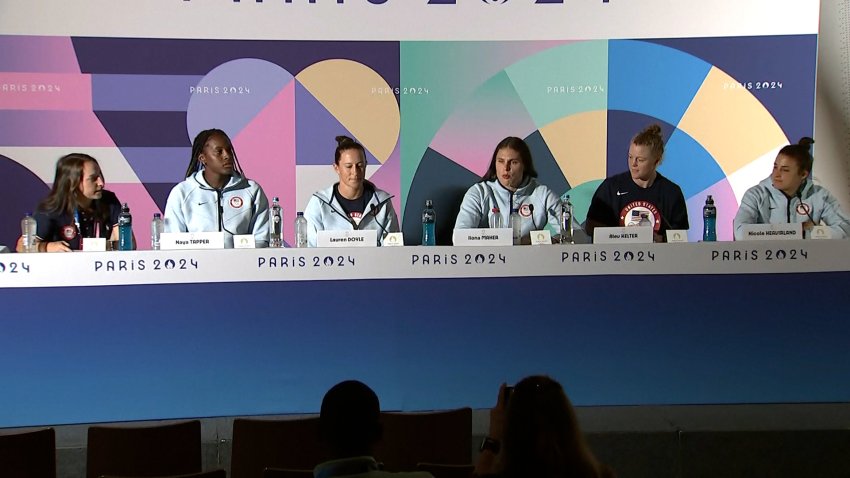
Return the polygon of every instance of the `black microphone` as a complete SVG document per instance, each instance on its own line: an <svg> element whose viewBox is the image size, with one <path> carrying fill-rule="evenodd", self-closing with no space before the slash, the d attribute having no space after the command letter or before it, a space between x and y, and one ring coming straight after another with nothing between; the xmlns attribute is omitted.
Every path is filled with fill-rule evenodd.
<svg viewBox="0 0 850 478"><path fill-rule="evenodd" d="M804 210L805 210L807 215L811 221L813 226L818 224L814 221L814 220L810 212L810 207L807 205L805 205ZM800 206L804 206L804 204L802 198L802 192L798 190L797 195L796 195L800 203Z"/></svg>
<svg viewBox="0 0 850 478"><path fill-rule="evenodd" d="M370 212L374 218L376 223L377 223L383 232L382 236L378 238L378 245L381 245L381 240L389 234L389 233L385 227L378 219L377 215L381 208L382 208L386 201L380 203L380 207L373 204L370 205Z"/></svg>
<svg viewBox="0 0 850 478"><path fill-rule="evenodd" d="M528 206L529 211L531 220L534 230L539 230L538 226L537 226L533 215L534 211L534 205L529 203Z"/></svg>

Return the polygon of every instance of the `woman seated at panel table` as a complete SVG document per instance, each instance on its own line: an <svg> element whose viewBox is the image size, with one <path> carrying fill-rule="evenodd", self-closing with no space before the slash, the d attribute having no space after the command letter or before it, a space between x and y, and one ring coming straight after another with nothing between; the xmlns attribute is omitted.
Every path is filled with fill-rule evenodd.
<svg viewBox="0 0 850 478"><path fill-rule="evenodd" d="M837 199L826 189L813 183L811 174L813 163L811 152L811 146L814 140L805 136L795 145L787 145L780 150L773 164L773 170L770 176L745 192L734 220L735 238L739 240L743 238L743 225L751 224L802 223L803 229L807 231L816 225L830 226L832 238L850 238L850 217L842 211Z"/></svg>
<svg viewBox="0 0 850 478"><path fill-rule="evenodd" d="M230 138L220 129L209 129L200 132L194 139L190 161L186 174L186 179L174 187L168 197L164 214L164 231L169 233L184 232L225 232L225 247L233 249L233 235L253 234L256 247L267 247L269 239L269 203L260 185L244 176Z"/></svg>
<svg viewBox="0 0 850 478"><path fill-rule="evenodd" d="M82 239L100 237L113 241L118 241L118 217L121 211L121 204L115 194L105 189L104 177L96 159L86 154L72 153L62 157L57 161L54 179L51 191L47 197L39 203L33 217L37 220L36 242L38 252L66 252L82 249ZM22 240L18 239L16 250L22 252ZM132 245L135 249L135 238Z"/></svg>
<svg viewBox="0 0 850 478"><path fill-rule="evenodd" d="M596 459L587 444L579 425L575 410L560 384L547 376L530 376L523 379L507 395L505 383L500 387L496 405L490 412L490 424L488 433L481 445L474 476L506 478L548 477L595 478L612 478L616 476L613 470Z"/></svg>
<svg viewBox="0 0 850 478"><path fill-rule="evenodd" d="M530 233L535 230L543 230L548 223L552 225L559 231L561 204L559 197L548 187L539 183L529 147L523 140L517 137L507 137L497 144L487 171L481 181L470 187L464 196L454 229L489 228L494 214L493 208L497 208L501 218L502 227L509 228L512 209L517 207L521 220L521 244L530 244ZM573 218L573 228L576 233L581 231L580 226ZM576 237L576 242L582 242L583 237Z"/></svg>
<svg viewBox="0 0 850 478"><path fill-rule="evenodd" d="M312 195L304 212L308 225L308 246L315 248L319 231L354 230L378 230L378 245L383 245L386 233L399 232L399 222L391 201L392 196L365 179L366 167L366 158L364 146L347 136L336 136L337 146L335 151L333 168L340 180L331 186Z"/></svg>
<svg viewBox="0 0 850 478"><path fill-rule="evenodd" d="M655 242L664 242L667 229L687 230L689 226L686 202L679 186L656 171L663 158L664 144L660 126L654 123L632 138L628 152L628 171L607 178L600 184L593 197L588 212L586 224L587 232L592 238L595 227L617 227L646 224L653 227Z"/></svg>

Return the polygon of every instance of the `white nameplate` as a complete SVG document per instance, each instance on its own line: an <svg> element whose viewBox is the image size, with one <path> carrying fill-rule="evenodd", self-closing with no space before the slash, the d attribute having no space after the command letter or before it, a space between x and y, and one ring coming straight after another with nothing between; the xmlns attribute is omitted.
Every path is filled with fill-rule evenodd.
<svg viewBox="0 0 850 478"><path fill-rule="evenodd" d="M224 232L202 232L184 233L162 233L160 237L160 246L161 250L183 250L206 249L224 249Z"/></svg>
<svg viewBox="0 0 850 478"><path fill-rule="evenodd" d="M749 224L743 225L742 229L743 235L742 240L757 240L761 241L768 240L788 240L803 239L801 223L783 224Z"/></svg>
<svg viewBox="0 0 850 478"><path fill-rule="evenodd" d="M384 247L404 246L403 233L397 232L395 233L388 233L384 238L382 245Z"/></svg>
<svg viewBox="0 0 850 478"><path fill-rule="evenodd" d="M83 238L82 250L87 252L94 251L98 251L102 252L107 250L107 242L106 238Z"/></svg>
<svg viewBox="0 0 850 478"><path fill-rule="evenodd" d="M595 227L593 235L593 242L596 244L613 244L636 243L644 244L653 242L653 228L650 226L629 226L627 227Z"/></svg>
<svg viewBox="0 0 850 478"><path fill-rule="evenodd" d="M509 246L513 245L513 230L510 228L501 228L497 229L491 228L485 228L481 229L455 229L453 232L453 244L456 246Z"/></svg>
<svg viewBox="0 0 850 478"><path fill-rule="evenodd" d="M687 230L666 230L666 238L668 243L688 243L688 237Z"/></svg>
<svg viewBox="0 0 850 478"><path fill-rule="evenodd" d="M377 247L377 230L333 230L331 231L318 231L317 236L317 247Z"/></svg>
<svg viewBox="0 0 850 478"><path fill-rule="evenodd" d="M530 231L531 245L550 245L552 244L550 231L546 230L540 230L536 231Z"/></svg>
<svg viewBox="0 0 850 478"><path fill-rule="evenodd" d="M827 226L814 226L811 230L806 232L806 237L809 239L832 239L832 230Z"/></svg>
<svg viewBox="0 0 850 478"><path fill-rule="evenodd" d="M235 235L233 237L234 249L251 249L256 248L256 242L255 238L253 234L241 234Z"/></svg>

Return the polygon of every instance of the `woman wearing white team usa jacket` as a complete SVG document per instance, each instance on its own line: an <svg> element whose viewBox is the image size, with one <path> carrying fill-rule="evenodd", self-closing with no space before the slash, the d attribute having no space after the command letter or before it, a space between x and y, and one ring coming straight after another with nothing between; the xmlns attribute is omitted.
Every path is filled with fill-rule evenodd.
<svg viewBox="0 0 850 478"><path fill-rule="evenodd" d="M813 183L811 177L813 161L810 151L814 141L810 138L804 137L795 145L787 145L780 150L774 163L771 176L763 180L757 185L746 191L734 220L735 239L739 240L743 238L743 225L751 224L802 223L804 231L809 231L814 225L824 225L830 228L832 238L850 238L850 218L842 211L836 198L826 189Z"/></svg>
<svg viewBox="0 0 850 478"><path fill-rule="evenodd" d="M387 233L399 232L399 222L391 202L392 196L365 179L366 158L363 146L347 136L338 136L333 167L339 178L339 182L330 187L312 194L304 213L308 226L308 247L316 247L318 231L353 230L377 230L377 245L382 245Z"/></svg>
<svg viewBox="0 0 850 478"><path fill-rule="evenodd" d="M544 229L549 222L559 231L561 204L559 197L550 189L536 180L537 173L534 168L530 151L526 143L518 137L507 137L496 146L487 173L483 176L482 181L472 186L465 194L455 224L455 229L488 228L495 213L492 209L497 208L502 220L503 227L510 227L510 216L513 208L517 208L521 219L522 244L530 244L530 231ZM573 218L573 228L576 242L586 242L580 225Z"/></svg>
<svg viewBox="0 0 850 478"><path fill-rule="evenodd" d="M168 197L164 217L164 232L224 232L225 247L233 248L233 235L250 234L254 235L256 247L267 247L269 238L269 206L267 198L259 184L244 177L229 137L221 130L211 129L200 132L194 139L191 161L186 173L186 179L174 187Z"/></svg>

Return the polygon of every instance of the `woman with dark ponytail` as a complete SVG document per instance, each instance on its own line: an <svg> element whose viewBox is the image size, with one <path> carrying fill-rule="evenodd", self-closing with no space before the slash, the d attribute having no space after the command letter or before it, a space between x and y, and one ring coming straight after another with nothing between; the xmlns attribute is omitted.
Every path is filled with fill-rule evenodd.
<svg viewBox="0 0 850 478"><path fill-rule="evenodd" d="M364 146L347 136L337 136L333 168L340 180L333 185L312 195L304 212L308 225L308 246L315 248L319 231L348 230L378 230L378 245L382 245L387 233L399 232L399 222L391 202L392 196L365 179L366 169L366 159Z"/></svg>
<svg viewBox="0 0 850 478"><path fill-rule="evenodd" d="M208 129L200 132L194 139L190 162L186 172L186 179L173 188L167 200L164 218L164 232L225 232L225 247L233 248L233 235L253 234L257 247L267 247L269 239L269 226L268 201L260 185L244 176L230 139L221 129Z"/></svg>
<svg viewBox="0 0 850 478"><path fill-rule="evenodd" d="M816 224L830 227L832 238L850 238L850 218L842 210L836 198L826 189L813 183L812 176L813 158L811 154L811 145L815 142L812 138L802 137L797 144L787 145L780 150L774 162L771 175L745 192L734 220L735 239L743 239L743 225L751 224L802 223L804 231L810 231Z"/></svg>

